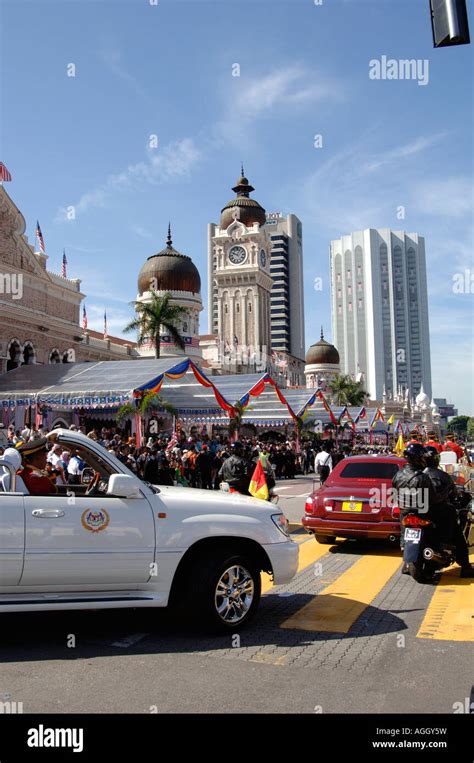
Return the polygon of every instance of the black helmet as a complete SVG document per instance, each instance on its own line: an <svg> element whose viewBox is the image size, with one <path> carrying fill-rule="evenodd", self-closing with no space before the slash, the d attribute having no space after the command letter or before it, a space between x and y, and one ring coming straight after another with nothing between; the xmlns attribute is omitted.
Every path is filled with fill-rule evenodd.
<svg viewBox="0 0 474 763"><path fill-rule="evenodd" d="M435 447L431 446L425 446L426 456L426 466L431 467L438 467L440 461L440 457L439 453Z"/></svg>
<svg viewBox="0 0 474 763"><path fill-rule="evenodd" d="M231 443L231 449L233 453L242 453L243 451L243 446L242 442L238 441L235 441Z"/></svg>
<svg viewBox="0 0 474 763"><path fill-rule="evenodd" d="M406 447L403 454L409 464L419 468L424 468L426 464L425 459L427 454L426 450L422 444L418 443L411 442Z"/></svg>

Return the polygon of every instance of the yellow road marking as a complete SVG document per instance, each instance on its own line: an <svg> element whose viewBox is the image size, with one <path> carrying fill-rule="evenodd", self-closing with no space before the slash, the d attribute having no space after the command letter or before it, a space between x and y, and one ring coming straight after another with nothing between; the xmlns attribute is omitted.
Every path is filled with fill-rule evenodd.
<svg viewBox="0 0 474 763"><path fill-rule="evenodd" d="M352 625L383 588L396 571L400 569L401 561L399 552L395 550L383 553L377 552L358 560L333 583L328 586L300 610L282 624L280 627L316 631L347 633Z"/></svg>
<svg viewBox="0 0 474 763"><path fill-rule="evenodd" d="M417 635L420 638L474 642L474 586L471 579L463 579L459 577L459 568L456 564L442 574L441 579L436 588Z"/></svg>
<svg viewBox="0 0 474 763"><path fill-rule="evenodd" d="M318 544L312 536L303 535L300 539L296 537L292 538L299 544L299 554L298 573L313 563L318 559L326 554L328 550L328 546ZM262 595L270 590L273 586L270 576L266 573L261 573L261 591Z"/></svg>

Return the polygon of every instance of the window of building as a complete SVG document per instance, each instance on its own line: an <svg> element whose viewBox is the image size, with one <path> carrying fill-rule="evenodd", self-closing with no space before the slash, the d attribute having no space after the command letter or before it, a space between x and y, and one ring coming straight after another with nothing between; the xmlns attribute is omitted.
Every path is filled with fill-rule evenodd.
<svg viewBox="0 0 474 763"><path fill-rule="evenodd" d="M338 313L339 315L342 314L342 306L339 305L338 308Z"/></svg>
<svg viewBox="0 0 474 763"><path fill-rule="evenodd" d="M352 302L349 302L348 305L348 311L351 312L352 312Z"/></svg>

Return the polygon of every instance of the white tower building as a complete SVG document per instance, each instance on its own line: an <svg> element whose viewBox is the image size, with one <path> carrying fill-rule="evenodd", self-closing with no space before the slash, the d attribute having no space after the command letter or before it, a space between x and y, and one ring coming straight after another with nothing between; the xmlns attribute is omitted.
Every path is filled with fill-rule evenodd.
<svg viewBox="0 0 474 763"><path fill-rule="evenodd" d="M408 390L411 396L418 394L422 384L427 395L431 398L432 392L425 250L424 238L415 233L407 233L386 228L358 231L330 242L332 334L340 355L341 373L354 374L363 373L371 399L381 399L384 386L391 397Z"/></svg>

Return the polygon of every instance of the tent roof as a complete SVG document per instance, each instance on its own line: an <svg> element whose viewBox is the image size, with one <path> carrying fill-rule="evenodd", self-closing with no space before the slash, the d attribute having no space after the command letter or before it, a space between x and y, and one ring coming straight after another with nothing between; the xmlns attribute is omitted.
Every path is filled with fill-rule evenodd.
<svg viewBox="0 0 474 763"><path fill-rule="evenodd" d="M74 396L82 395L92 396L125 394L180 363L180 359L159 359L144 359L129 361L106 361L63 364L25 365L0 376L0 398L13 399L41 393L41 397Z"/></svg>

